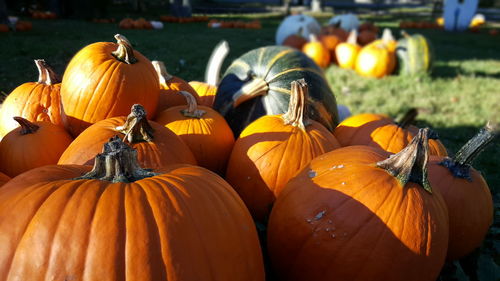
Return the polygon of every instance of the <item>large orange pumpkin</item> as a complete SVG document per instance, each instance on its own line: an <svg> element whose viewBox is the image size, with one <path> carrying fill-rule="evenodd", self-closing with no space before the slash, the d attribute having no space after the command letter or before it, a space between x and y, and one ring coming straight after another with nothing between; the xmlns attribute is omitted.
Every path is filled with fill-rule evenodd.
<svg viewBox="0 0 500 281"><path fill-rule="evenodd" d="M151 62L138 51L133 50L131 43L122 35L114 35L118 43L100 42L91 44L83 48L72 58L65 71L61 87L61 96L64 108L68 118L68 129L72 135L76 136L87 127L96 122L107 118L119 116L126 116L133 104L142 104L148 113L148 118L154 117L158 102L160 89L157 75Z"/></svg>
<svg viewBox="0 0 500 281"><path fill-rule="evenodd" d="M187 106L175 106L158 113L156 122L168 128L178 135L189 147L193 153L199 165L217 173L223 175L225 171L227 162L234 143L234 137L231 129L223 117L216 111L209 107L197 105L195 97L186 91L180 91L187 101Z"/></svg>
<svg viewBox="0 0 500 281"><path fill-rule="evenodd" d="M1 187L11 179L10 177L1 172L0 173L0 187Z"/></svg>
<svg viewBox="0 0 500 281"><path fill-rule="evenodd" d="M115 117L99 121L82 132L71 144L64 152L59 159L58 164L67 164L92 165L96 154L100 152L103 144L107 142L110 138L116 135L127 140L138 152L138 159L141 166L150 169L158 169L165 166L175 164L189 164L196 165L196 160L193 154L187 145L174 133L170 130L155 122L146 120L146 113L143 107L139 105L134 105L129 116Z"/></svg>
<svg viewBox="0 0 500 281"><path fill-rule="evenodd" d="M334 131L334 134L342 146L361 145L366 145L382 149L392 153L397 153L407 146L412 139L418 132L418 128L411 124L419 112L415 109L410 109L398 123L387 115L368 113L355 115L346 119L339 124ZM436 155L447 156L447 151L443 144L437 139L429 139L429 151L431 155Z"/></svg>
<svg viewBox="0 0 500 281"><path fill-rule="evenodd" d="M205 106L212 107L215 99L215 97L217 90L217 86L209 84L205 82L197 81L191 81L190 80L189 85L191 85L196 92L198 96L199 104Z"/></svg>
<svg viewBox="0 0 500 281"><path fill-rule="evenodd" d="M427 134L423 129L406 149L388 159L389 153L366 146L354 146L341 148L324 154L314 159L295 177L289 181L274 205L268 225L267 244L272 267L281 280L295 281L318 280L341 281L352 280L375 281L435 281L445 261L448 239L448 216L446 206L439 192L431 192L427 180L426 166L427 162Z"/></svg>
<svg viewBox="0 0 500 281"><path fill-rule="evenodd" d="M255 227L246 207L236 193L221 177L201 167L186 165L176 165L154 172L140 168L136 160L136 152L116 138L105 145L104 152L98 156L93 170L86 174L91 167L75 165L51 165L32 170L11 180L0 189L0 280L7 280L103 280L132 280L155 281L181 280L232 281L264 281L263 262Z"/></svg>
<svg viewBox="0 0 500 281"><path fill-rule="evenodd" d="M60 126L64 126L66 119L61 103L60 90L60 78L43 59L34 60L39 72L39 77L38 82L28 82L19 86L11 92L3 102L0 108L0 139L11 130L19 126L19 124L12 117L19 116L31 121L48 121Z"/></svg>
<svg viewBox="0 0 500 281"><path fill-rule="evenodd" d="M45 165L56 164L64 150L69 146L73 139L65 130L63 127L55 125L46 121L41 121L31 122L21 117L13 117L20 126L7 134L0 142L0 171L11 177L14 177L28 170Z"/></svg>
<svg viewBox="0 0 500 281"><path fill-rule="evenodd" d="M303 80L292 81L289 108L285 114L264 116L250 123L242 132L236 141L230 157L226 174L226 180L234 187L250 210L255 219L262 222L266 221L272 205L287 181L306 165L311 159L324 153L340 147L334 136L320 123L310 119L306 112L308 105L308 87Z"/></svg>
<svg viewBox="0 0 500 281"><path fill-rule="evenodd" d="M429 169L429 180L434 189L439 190L443 196L448 208L450 227L450 234L447 258L453 260L463 257L472 252L481 245L493 221L493 216L494 212L491 192L485 180L479 171L475 170L471 165L472 162L481 152L499 133L498 124L496 127L489 123L473 138L459 150L453 158L434 156L430 158Z"/></svg>
<svg viewBox="0 0 500 281"><path fill-rule="evenodd" d="M156 71L159 78L160 88L160 95L158 104L157 108L157 112L162 111L170 107L181 105L186 105L186 99L183 95L178 92L183 91L190 92L197 100L198 98L197 92L187 82L180 78L172 75L168 73L165 64L161 61L151 61Z"/></svg>
<svg viewBox="0 0 500 281"><path fill-rule="evenodd" d="M392 73L394 71L396 64L396 57L395 52L390 50L390 47L386 44L382 42L378 43L375 41L365 46L359 51L356 61L355 69L358 74L362 76L376 78L381 78Z"/></svg>

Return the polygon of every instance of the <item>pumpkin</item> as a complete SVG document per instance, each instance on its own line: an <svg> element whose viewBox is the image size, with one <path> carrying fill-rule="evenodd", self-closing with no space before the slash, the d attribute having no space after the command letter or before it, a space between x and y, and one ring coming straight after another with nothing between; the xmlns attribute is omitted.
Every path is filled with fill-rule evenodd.
<svg viewBox="0 0 500 281"><path fill-rule="evenodd" d="M226 174L226 180L234 187L249 209L255 219L261 222L266 222L273 203L286 183L312 159L324 153L340 147L336 139L324 126L317 122L309 119L307 114L308 88L303 79L292 82L289 109L285 114L263 116L253 122L244 129L235 144L230 157Z"/></svg>
<svg viewBox="0 0 500 281"><path fill-rule="evenodd" d="M11 179L10 177L1 172L0 173L0 187L1 187Z"/></svg>
<svg viewBox="0 0 500 281"><path fill-rule="evenodd" d="M475 170L471 165L475 158L484 150L486 146L492 142L499 132L498 123L495 127L492 123L488 123L485 127L480 130L478 134L466 143L456 154L453 158L436 156L430 157L429 168L429 180L433 188L440 191L448 208L450 227L450 233L447 260L454 260L465 256L471 253L481 245L493 221L494 208L492 196L489 188L485 180L479 171Z"/></svg>
<svg viewBox="0 0 500 281"><path fill-rule="evenodd" d="M169 74L167 71L164 63L160 61L151 61L159 78L160 89L160 95L157 108L157 112L162 111L170 107L181 105L185 105L186 101L185 97L178 92L182 91L186 91L192 94L197 100L198 96L196 92L187 82L180 78Z"/></svg>
<svg viewBox="0 0 500 281"><path fill-rule="evenodd" d="M10 131L20 125L12 117L19 116L31 121L48 121L60 126L65 126L66 118L61 102L60 89L60 78L43 59L34 60L39 72L39 77L37 82L28 82L21 85L14 89L6 98L3 102L0 108L0 139Z"/></svg>
<svg viewBox="0 0 500 281"><path fill-rule="evenodd" d="M319 38L320 41L327 50L329 51L330 55L330 60L332 61L336 61L335 56L335 51L336 47L343 41L337 36L335 35L325 34L321 34Z"/></svg>
<svg viewBox="0 0 500 281"><path fill-rule="evenodd" d="M341 68L350 69L354 69L356 61L358 54L361 49L357 42L357 31L353 29L350 33L348 38L346 42L339 43L335 49L335 54L336 60L338 64Z"/></svg>
<svg viewBox="0 0 500 281"><path fill-rule="evenodd" d="M365 146L354 146L337 149L315 158L292 179L288 182L273 206L268 225L267 242L271 265L279 280L299 281L306 280L320 280L341 281L350 280L435 281L445 261L448 239L448 216L446 206L439 192L433 192L428 183L426 168L428 154L427 145L428 134L423 129L405 150L389 158L386 152Z"/></svg>
<svg viewBox="0 0 500 281"><path fill-rule="evenodd" d="M134 27L134 20L130 18L123 18L119 23L119 27L123 29L130 29Z"/></svg>
<svg viewBox="0 0 500 281"><path fill-rule="evenodd" d="M328 25L337 25L341 28L348 32L349 32L353 30L357 30L360 24L359 20L357 16L353 14L345 14L343 15L338 15L333 17L328 21Z"/></svg>
<svg viewBox="0 0 500 281"><path fill-rule="evenodd" d="M322 42L318 40L318 38L314 35L310 35L310 40L303 46L302 51L309 57L319 66L322 68L326 68L329 65L331 61L330 50L324 46Z"/></svg>
<svg viewBox="0 0 500 281"><path fill-rule="evenodd" d="M55 125L46 121L41 121L31 122L21 117L16 116L13 119L21 125L7 134L0 142L0 171L11 177L14 177L28 170L45 165L56 164L64 150L69 146L73 139L63 127Z"/></svg>
<svg viewBox="0 0 500 281"><path fill-rule="evenodd" d="M397 153L407 146L418 132L418 128L412 125L418 113L416 109L412 108L406 112L404 116L397 122L388 116L383 114L379 114L367 113L355 115L348 118L341 122L333 132L339 142L342 146L365 145L381 149L393 153ZM445 147L437 138L435 133L431 136L436 139L429 139L429 151L431 155L447 156L447 152Z"/></svg>
<svg viewBox="0 0 500 281"><path fill-rule="evenodd" d="M9 30L10 30L8 25L6 24L0 24L0 32L9 32Z"/></svg>
<svg viewBox="0 0 500 281"><path fill-rule="evenodd" d="M301 15L292 15L285 17L278 27L276 33L275 39L276 45L282 45L285 39L289 36L300 32L304 38L309 38L309 34L319 34L321 29L320 25L315 18L307 15L299 14Z"/></svg>
<svg viewBox="0 0 500 281"><path fill-rule="evenodd" d="M322 35L333 35L339 38L341 42L342 42L346 41L350 33L339 27L339 24L335 24L337 25L327 25L322 27L321 32Z"/></svg>
<svg viewBox="0 0 500 281"><path fill-rule="evenodd" d="M396 51L398 62L399 73L405 75L410 75L426 73L430 72L432 68L433 58L434 57L432 47L430 41L424 36L420 34L416 34L410 35L403 31L403 38L399 39L397 44Z"/></svg>
<svg viewBox="0 0 500 281"><path fill-rule="evenodd" d="M379 28L374 24L371 22L363 22L363 23L359 25L358 30L360 33L364 31L371 31L376 34L379 32Z"/></svg>
<svg viewBox="0 0 500 281"><path fill-rule="evenodd" d="M201 167L186 165L177 165L154 171L142 169L136 161L136 152L118 138L114 138L105 145L103 153L96 155L95 167L72 165L51 165L32 170L11 180L0 189L0 236L2 247L0 254L0 279L45 280L47 276L55 280L112 280L123 281L132 279L148 281L159 280L264 281L264 273L262 257L254 224L241 199L224 180L215 174Z"/></svg>
<svg viewBox="0 0 500 281"><path fill-rule="evenodd" d="M227 161L233 147L234 141L234 137L229 126L223 117L216 111L209 107L197 105L195 97L186 91L179 92L184 96L187 101L187 105L175 106L158 113L155 121L171 130L183 140L192 151L197 161L198 165L208 169L221 175L225 172Z"/></svg>
<svg viewBox="0 0 500 281"><path fill-rule="evenodd" d="M59 159L58 164L92 165L95 155L99 153L103 144L107 142L110 138L116 135L126 139L138 152L138 160L142 167L150 169L158 169L165 166L175 164L189 164L196 165L196 159L187 145L174 133L168 129L157 123L146 119L146 113L144 109L141 105L133 105L130 113L127 117L123 116L110 118L97 122L82 132L71 144L64 152Z"/></svg>
<svg viewBox="0 0 500 281"><path fill-rule="evenodd" d="M390 52L395 52L398 44L398 41L396 41L393 35L391 30L389 28L385 28L383 31L382 37L381 38L371 42L371 44L375 45L379 45L381 44L385 45Z"/></svg>
<svg viewBox="0 0 500 281"><path fill-rule="evenodd" d="M212 107L215 99L215 97L217 90L217 86L209 84L204 82L198 81L190 81L188 84L194 89L198 96L199 104L205 106Z"/></svg>
<svg viewBox="0 0 500 281"><path fill-rule="evenodd" d="M331 131L337 124L338 116L335 98L327 82L321 69L309 58L305 54L290 47L278 46L269 46L255 49L246 53L234 61L228 68L219 84L213 107L223 115L237 137L243 128L256 119L264 115L273 115L282 114L287 111L290 92L290 85L292 81L304 78L309 87L311 118L321 123Z"/></svg>
<svg viewBox="0 0 500 281"><path fill-rule="evenodd" d="M396 64L396 58L395 54L387 44L383 42L373 42L372 44L368 44L360 50L356 59L355 69L358 74L362 76L376 78L381 78L392 73L394 71Z"/></svg>
<svg viewBox="0 0 500 281"><path fill-rule="evenodd" d="M148 113L148 118L153 118L158 103L160 87L157 74L149 60L137 51L133 50L131 43L122 35L114 35L118 43L104 42L93 43L83 48L71 59L65 71L61 85L61 96L64 109L68 117L68 129L73 136L77 136L83 130L95 122L108 118L118 116L126 116L129 112L132 105L137 103L142 105Z"/></svg>
<svg viewBox="0 0 500 281"><path fill-rule="evenodd" d="M377 38L377 33L374 32L370 30L364 30L360 32L359 33L357 40L357 41L359 45L364 46L376 40Z"/></svg>
<svg viewBox="0 0 500 281"><path fill-rule="evenodd" d="M305 39L301 34L301 30L303 29L299 29L299 32L296 34L292 34L287 37L286 38L283 42L282 45L284 46L288 46L294 48L298 50L302 50L303 46L307 43L308 43L307 39Z"/></svg>

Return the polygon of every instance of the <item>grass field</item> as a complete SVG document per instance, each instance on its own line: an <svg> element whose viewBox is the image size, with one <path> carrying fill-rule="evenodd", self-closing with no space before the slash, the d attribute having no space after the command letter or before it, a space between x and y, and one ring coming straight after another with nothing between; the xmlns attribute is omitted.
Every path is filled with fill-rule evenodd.
<svg viewBox="0 0 500 281"><path fill-rule="evenodd" d="M400 116L410 107L417 107L421 112L417 119L417 125L430 127L437 131L451 155L488 120L493 119L500 123L500 35L492 36L485 31L478 33L447 33L441 30L408 30L421 33L430 39L435 49L435 67L432 76L406 77L394 75L380 80L361 78L353 72L340 69L334 66L328 68L325 72L339 103L347 105L353 113L371 112L388 114L395 117ZM161 30L119 30L117 24L104 24L73 20L33 20L33 30L29 32L12 32L0 35L0 90L2 95L6 95L22 82L37 80L37 71L32 59L43 58L53 66L57 72L62 74L71 57L85 45L100 41L113 41L113 34L122 33L133 43L135 48L150 59L165 61L169 72L186 80L202 80L206 64L213 47L222 39L228 40L231 50L223 66L223 71L233 59L254 48L274 44L275 31L282 18L272 15L249 15L242 20L258 17L263 25L263 29L208 29L206 23L168 24ZM483 173L495 197L496 207L495 223L481 252L476 254L485 271L478 280L500 277L499 268L484 256L493 256L500 262L500 199L496 190L500 190L500 143L497 139L476 161L474 166ZM392 14L381 16L363 16L381 27L390 27L395 35L399 35L398 23L404 12L405 19L412 15L410 10L395 10ZM324 23L332 15L324 15L319 20ZM219 15L226 17L241 17L241 15ZM460 280L469 280L464 276L459 276ZM499 24L489 23L498 28ZM156 19L154 15L147 19Z"/></svg>

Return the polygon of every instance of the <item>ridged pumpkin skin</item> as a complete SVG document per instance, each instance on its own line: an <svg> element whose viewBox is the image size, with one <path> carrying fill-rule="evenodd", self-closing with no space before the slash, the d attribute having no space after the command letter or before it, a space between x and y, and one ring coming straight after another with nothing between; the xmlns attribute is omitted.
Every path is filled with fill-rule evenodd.
<svg viewBox="0 0 500 281"><path fill-rule="evenodd" d="M424 36L420 34L409 35L405 33L405 35L397 42L396 53L398 61L398 68L400 73L407 75L426 73L431 71L433 60L433 50L430 41Z"/></svg>
<svg viewBox="0 0 500 281"><path fill-rule="evenodd" d="M387 153L370 147L362 146L353 146L338 149L313 159L297 176L290 180L274 204L268 226L268 249L272 266L281 280L294 281L318 280L341 281L351 280L378 281L382 280L391 281L409 280L414 281L435 281L445 261L448 238L448 225L446 207L439 192L429 193L418 184L409 182L403 187L398 180L383 169L376 167L375 163L388 157Z"/></svg>
<svg viewBox="0 0 500 281"><path fill-rule="evenodd" d="M365 113L351 116L340 123L334 131L334 135L342 146L363 145L379 148L392 153L397 153L407 146L412 139L418 132L418 128L412 125L402 128L392 119L389 116L381 114ZM439 140L429 139L429 152L431 155L448 156L445 146Z"/></svg>
<svg viewBox="0 0 500 281"><path fill-rule="evenodd" d="M70 61L64 74L61 87L61 95L64 109L68 117L68 129L74 137L95 122L105 119L118 116L126 116L130 111L130 107L134 104L142 104L148 113L148 118L154 117L159 97L159 86L158 77L151 62L138 51L133 50L133 55L138 61L131 64L120 61L111 54L118 49L119 44L110 42L97 42L89 45L80 50Z"/></svg>
<svg viewBox="0 0 500 281"><path fill-rule="evenodd" d="M11 179L10 177L1 172L0 173L0 187L1 187Z"/></svg>
<svg viewBox="0 0 500 281"><path fill-rule="evenodd" d="M13 130L6 135L0 142L0 171L11 177L14 177L31 169L46 165L56 164L61 155L73 140L73 139L63 127L55 125L46 121L38 121L36 122L27 122L39 127L36 131L24 134L24 125Z"/></svg>
<svg viewBox="0 0 500 281"><path fill-rule="evenodd" d="M168 168L163 174L130 183L113 183L101 180L71 180L89 170L89 166L57 165L35 169L12 180L0 189L0 271L0 280L20 280L43 281L48 279L57 280L100 280L119 281L132 280L155 281L178 280L235 281L264 281L264 276L262 257L254 224L241 199L223 179L203 168L187 165Z"/></svg>
<svg viewBox="0 0 500 281"><path fill-rule="evenodd" d="M189 84L196 92L199 98L198 99L198 104L204 106L213 107L213 102L214 104L215 97L217 90L217 86L208 84L208 83L197 81L190 81Z"/></svg>
<svg viewBox="0 0 500 281"><path fill-rule="evenodd" d="M148 121L154 131L154 137L152 142L139 142L131 145L137 150L140 165L145 168L152 169L157 169L174 164L187 164L196 165L197 163L193 154L189 148L175 133L161 125L153 121ZM116 130L116 127L122 126L126 122L126 117L115 117L100 121L89 127L78 136L64 152L59 159L58 164L66 164L93 165L96 154L101 153L103 145L112 137L116 135L123 139L124 134Z"/></svg>
<svg viewBox="0 0 500 281"><path fill-rule="evenodd" d="M290 47L278 46L268 46L251 50L234 61L226 71L219 85L214 104L214 108L223 115L237 137L244 128L253 121L264 115L273 115L282 114L287 112L290 95L290 82L303 78L309 87L311 118L323 124L328 130L333 130L338 122L338 115L335 97L328 84L321 69L309 58L303 53ZM235 103L234 99L238 94L245 91L245 86L253 83L259 84L259 90L251 97Z"/></svg>

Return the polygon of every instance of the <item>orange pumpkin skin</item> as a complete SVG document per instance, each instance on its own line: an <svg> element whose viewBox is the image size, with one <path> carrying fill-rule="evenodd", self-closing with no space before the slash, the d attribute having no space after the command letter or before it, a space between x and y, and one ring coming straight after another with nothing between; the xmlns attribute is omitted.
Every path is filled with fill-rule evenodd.
<svg viewBox="0 0 500 281"><path fill-rule="evenodd" d="M198 99L198 104L204 106L212 107L215 99L215 97L217 90L217 86L208 84L208 83L197 81L191 81L190 80L189 85L191 85L196 92L199 98Z"/></svg>
<svg viewBox="0 0 500 281"><path fill-rule="evenodd" d="M383 44L375 44L371 43L361 49L356 59L356 64L355 69L358 74L366 77L381 78L392 73L394 71L396 64L396 58L395 53L391 51Z"/></svg>
<svg viewBox="0 0 500 281"><path fill-rule="evenodd" d="M335 49L335 54L336 60L338 64L341 68L350 69L354 69L357 57L362 47L357 44L357 33L354 29L349 35L347 42L342 42L337 45Z"/></svg>
<svg viewBox="0 0 500 281"><path fill-rule="evenodd" d="M0 187L1 187L11 179L10 177L1 172L0 173Z"/></svg>
<svg viewBox="0 0 500 281"><path fill-rule="evenodd" d="M287 46L300 50L302 50L303 46L307 43L307 40L303 37L299 35L295 34L293 34L289 36L283 41L282 45Z"/></svg>
<svg viewBox="0 0 500 281"><path fill-rule="evenodd" d="M335 129L333 133L342 146L365 145L381 149L393 153L397 153L407 146L412 139L418 132L418 128L412 125L405 127L398 126L393 119L386 115L380 114L365 113L351 116L340 123ZM429 139L429 151L430 155L448 156L447 150L439 140Z"/></svg>
<svg viewBox="0 0 500 281"><path fill-rule="evenodd" d="M226 121L219 113L211 108L204 106L197 107L197 109L205 112L200 118L185 116L182 111L186 109L186 106L176 106L165 110L159 113L155 121L169 129L181 138L184 143L190 148L193 153L198 165L208 169L221 175L225 173L227 162L235 141L233 133Z"/></svg>
<svg viewBox="0 0 500 281"><path fill-rule="evenodd" d="M61 87L61 94L63 106L68 118L68 129L74 137L95 122L108 118L127 115L130 111L130 107L134 104L142 104L148 113L148 118L154 117L159 97L159 84L157 75L150 61L140 53L134 50L133 55L138 61L130 64L119 61L111 54L117 49L119 44L108 42L97 42L89 45L80 50L71 60L65 71Z"/></svg>
<svg viewBox="0 0 500 281"><path fill-rule="evenodd" d="M403 188L397 179L373 164L388 157L387 152L364 146L353 146L335 150L313 159L296 177L290 180L276 201L271 214L268 226L268 250L273 268L282 280L296 281L301 280L328 280L335 281L356 280L371 281L384 280L399 281L403 280L422 281L432 281L436 279L445 260L448 237L448 225L446 207L439 193L428 194L419 184L409 182Z"/></svg>
<svg viewBox="0 0 500 281"><path fill-rule="evenodd" d="M246 208L232 188L218 176L200 167L186 166L171 167L163 174L130 183L112 183L100 180L70 180L89 170L89 166L65 165L53 165L33 170L14 179L0 189L0 239L2 246L0 253L0 280L13 279L43 281L49 276L54 280L137 280L152 281L163 280L264 281L264 276L262 257L254 225ZM214 226L225 231L211 231Z"/></svg>
<svg viewBox="0 0 500 281"><path fill-rule="evenodd" d="M303 52L309 57L319 66L322 68L325 68L330 64L331 60L330 52L313 34L312 37L310 41L305 44L304 45L302 49Z"/></svg>
<svg viewBox="0 0 500 281"><path fill-rule="evenodd" d="M0 139L10 131L20 126L12 117L19 116L31 121L47 121L60 126L64 126L66 122L66 117L63 110L61 102L60 89L61 84L57 80L50 82L45 80L42 82L28 82L21 85L14 89L6 98L3 102L0 108ZM42 67L41 64L46 63L42 60L35 60L37 66Z"/></svg>
<svg viewBox="0 0 500 281"><path fill-rule="evenodd" d="M56 164L59 158L66 148L69 146L73 139L63 127L55 125L46 121L39 121L31 123L39 128L35 131L23 134L24 125L13 130L6 135L0 142L0 171L11 177L14 177L22 173L37 167L47 165Z"/></svg>
<svg viewBox="0 0 500 281"><path fill-rule="evenodd" d="M326 47L329 51L331 60L334 60L335 58L335 50L338 44L339 44L342 42L340 38L338 36L334 35L324 34L326 35L320 35L319 39L325 48Z"/></svg>
<svg viewBox="0 0 500 281"><path fill-rule="evenodd" d="M130 145L137 150L139 163L142 167L150 169L157 169L174 164L197 164L195 157L187 145L174 133L156 122L148 121L154 131L154 137L152 142L138 142ZM112 137L118 134L122 139L125 135L114 128L124 125L126 117L121 116L102 120L89 127L78 136L64 152L59 159L58 164L93 165L96 154L101 153L103 145Z"/></svg>

